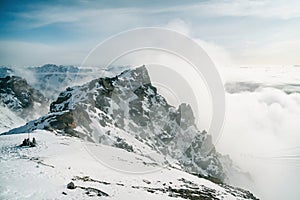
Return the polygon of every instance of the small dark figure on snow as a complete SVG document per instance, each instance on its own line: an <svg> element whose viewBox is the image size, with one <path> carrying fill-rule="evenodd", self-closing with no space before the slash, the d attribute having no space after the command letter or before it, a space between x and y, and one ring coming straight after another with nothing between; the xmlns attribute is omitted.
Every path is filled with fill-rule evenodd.
<svg viewBox="0 0 300 200"><path fill-rule="evenodd" d="M25 138L20 146L29 146L29 139L27 138Z"/></svg>
<svg viewBox="0 0 300 200"><path fill-rule="evenodd" d="M25 146L30 147L35 147L37 143L36 144L36 140L34 137L32 141L31 142L29 138L25 138L20 146L21 147Z"/></svg>
<svg viewBox="0 0 300 200"><path fill-rule="evenodd" d="M33 137L32 144L35 145L36 145L36 141L35 137Z"/></svg>
<svg viewBox="0 0 300 200"><path fill-rule="evenodd" d="M34 137L33 140L29 142L29 146L31 147L35 147L36 145L36 141Z"/></svg>

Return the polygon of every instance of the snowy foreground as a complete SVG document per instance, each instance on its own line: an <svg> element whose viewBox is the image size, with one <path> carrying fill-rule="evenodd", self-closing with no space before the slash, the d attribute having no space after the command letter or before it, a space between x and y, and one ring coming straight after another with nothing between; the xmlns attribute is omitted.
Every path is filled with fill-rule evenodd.
<svg viewBox="0 0 300 200"><path fill-rule="evenodd" d="M5 135L0 136L0 199L88 199L99 198L99 196L104 199L227 199L250 199L254 198L251 193L225 185L218 185L205 179L199 178L174 168L169 167L161 168L152 173L137 174L122 172L112 169L96 160L94 156L87 151L87 146L93 148L93 152L99 151L99 153L110 151L119 156L111 156L112 162L119 162L119 165L127 169L131 165L144 165L149 170L157 168L156 166L148 164L147 158L142 157L117 148L86 142L78 138L62 136L46 131L36 131L30 135L37 139L38 145L34 148L18 147L22 140L27 137L27 134ZM66 185L72 181L75 185L76 189L68 189Z"/></svg>

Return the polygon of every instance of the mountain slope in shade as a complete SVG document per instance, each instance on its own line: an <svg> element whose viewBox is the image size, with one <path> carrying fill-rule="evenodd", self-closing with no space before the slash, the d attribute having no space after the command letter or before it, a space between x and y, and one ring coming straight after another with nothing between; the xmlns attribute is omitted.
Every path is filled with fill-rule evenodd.
<svg viewBox="0 0 300 200"><path fill-rule="evenodd" d="M46 114L48 110L47 108L49 104L48 99L43 96L40 92L28 84L26 80L20 77L14 76L7 76L4 78L0 78L0 99L1 105L6 107L17 115L26 120L31 120L39 116Z"/></svg>
<svg viewBox="0 0 300 200"><path fill-rule="evenodd" d="M17 146L21 140L27 136L27 134L10 135L2 135L0 142L0 199L97 199L101 198L106 199L145 199L187 199L232 200L237 199L241 200L252 199L257 199L249 192L223 184L216 184L207 180L170 167L162 168L156 172L143 174L131 174L119 172L101 164L91 155L86 151L86 147L93 148L104 157L107 151L115 155L108 158L112 161L125 168L140 167L151 170L155 167L150 163L148 158L118 148L94 143L86 142L74 137L56 136L52 133L47 131L36 131L30 136L37 138L38 145L34 148L21 148ZM67 189L67 185L72 181L74 184L74 189Z"/></svg>

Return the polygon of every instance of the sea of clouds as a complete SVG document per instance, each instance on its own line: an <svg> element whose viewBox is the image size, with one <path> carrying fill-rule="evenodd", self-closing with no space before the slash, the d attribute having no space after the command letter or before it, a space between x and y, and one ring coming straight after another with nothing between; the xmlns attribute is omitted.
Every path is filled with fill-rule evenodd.
<svg viewBox="0 0 300 200"><path fill-rule="evenodd" d="M250 172L253 182L249 184L239 183L241 185L251 190L257 195L263 199L277 200L282 199L297 200L300 196L300 192L298 188L300 184L300 104L300 88L297 84L297 80L295 74L299 74L300 68L294 67L264 67L254 68L235 68L231 70L227 69L228 74L226 82L236 86L234 92L226 93L227 108L226 109L226 118L222 135L217 145L217 150L224 154L229 154L234 161L242 170ZM255 83L256 87L249 87L249 90L245 89L246 82L250 85ZM242 89L237 88L242 85L237 83L243 79ZM291 87L293 87L293 92L289 92Z"/></svg>

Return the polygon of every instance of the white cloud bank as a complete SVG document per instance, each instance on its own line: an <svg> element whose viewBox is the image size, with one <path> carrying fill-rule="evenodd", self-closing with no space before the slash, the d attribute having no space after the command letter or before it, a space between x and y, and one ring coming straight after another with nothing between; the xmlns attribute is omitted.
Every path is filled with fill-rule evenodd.
<svg viewBox="0 0 300 200"><path fill-rule="evenodd" d="M267 88L254 92L247 92L232 94L227 94L227 118L222 137L217 146L219 151L223 153L228 153L237 164L243 169L250 172L254 180L254 185L248 186L264 199L271 200L279 200L283 199L296 200L300 198L300 191L297 189L300 184L300 136L299 132L300 128L300 93L294 93L289 95L280 90L272 88Z"/></svg>

